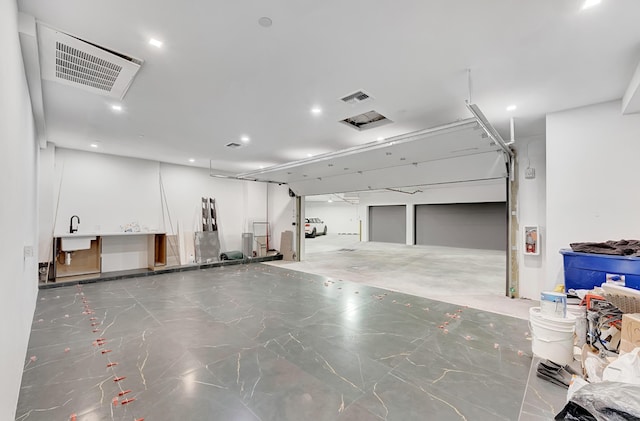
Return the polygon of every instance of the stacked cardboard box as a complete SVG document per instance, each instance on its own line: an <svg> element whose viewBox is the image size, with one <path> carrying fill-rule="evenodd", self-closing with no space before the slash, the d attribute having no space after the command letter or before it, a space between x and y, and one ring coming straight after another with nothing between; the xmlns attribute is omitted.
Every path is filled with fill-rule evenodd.
<svg viewBox="0 0 640 421"><path fill-rule="evenodd" d="M631 352L635 348L640 346L640 314L636 313L634 314L624 314L622 320L622 324L621 341L619 349L621 354Z"/></svg>
<svg viewBox="0 0 640 421"><path fill-rule="evenodd" d="M293 249L293 231L283 231L281 234L281 238L280 251L283 256L283 260L287 261L291 261L295 260L295 253Z"/></svg>

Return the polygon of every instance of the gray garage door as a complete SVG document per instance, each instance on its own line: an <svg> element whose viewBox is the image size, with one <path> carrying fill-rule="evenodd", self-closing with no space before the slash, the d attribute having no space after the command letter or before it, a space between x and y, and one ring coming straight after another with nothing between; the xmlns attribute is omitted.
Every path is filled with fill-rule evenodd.
<svg viewBox="0 0 640 421"><path fill-rule="evenodd" d="M394 205L392 206L373 206L369 207L369 241L395 243L406 244L406 206L402 205Z"/></svg>
<svg viewBox="0 0 640 421"><path fill-rule="evenodd" d="M432 245L493 250L506 250L507 236L507 226L506 205L505 201L495 203L442 204L434 205L415 205L415 231L416 245Z"/></svg>

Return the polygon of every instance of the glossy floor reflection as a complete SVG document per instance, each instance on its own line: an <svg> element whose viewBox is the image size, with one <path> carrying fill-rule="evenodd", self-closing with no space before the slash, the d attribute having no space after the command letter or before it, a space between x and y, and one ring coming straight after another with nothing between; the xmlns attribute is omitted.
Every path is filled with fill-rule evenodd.
<svg viewBox="0 0 640 421"><path fill-rule="evenodd" d="M26 360L16 420L69 420L74 413L78 420L314 420L518 420L531 363L527 321L399 293L260 264L251 264L60 288L40 291Z"/></svg>

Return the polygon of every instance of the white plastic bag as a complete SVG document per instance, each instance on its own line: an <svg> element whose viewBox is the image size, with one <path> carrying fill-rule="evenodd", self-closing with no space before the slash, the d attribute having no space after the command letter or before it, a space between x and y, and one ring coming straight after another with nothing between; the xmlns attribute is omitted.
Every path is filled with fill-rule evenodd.
<svg viewBox="0 0 640 421"><path fill-rule="evenodd" d="M576 392L581 388L590 383L585 380L579 376L573 375L571 380L569 386L567 393L567 402L569 402L573 396L575 392Z"/></svg>
<svg viewBox="0 0 640 421"><path fill-rule="evenodd" d="M603 381L611 381L635 384L640 384L640 356L638 355L640 351L640 346L629 353L620 356L606 367L603 373Z"/></svg>

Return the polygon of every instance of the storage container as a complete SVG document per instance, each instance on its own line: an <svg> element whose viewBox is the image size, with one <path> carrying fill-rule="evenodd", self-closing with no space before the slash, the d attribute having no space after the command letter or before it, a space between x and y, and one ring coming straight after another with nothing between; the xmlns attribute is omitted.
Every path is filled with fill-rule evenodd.
<svg viewBox="0 0 640 421"><path fill-rule="evenodd" d="M640 290L640 257L621 256L597 254L574 252L569 249L561 249L560 252L563 256L564 262L565 290L576 289L592 289L609 280L613 281L620 280L625 282L625 286Z"/></svg>

